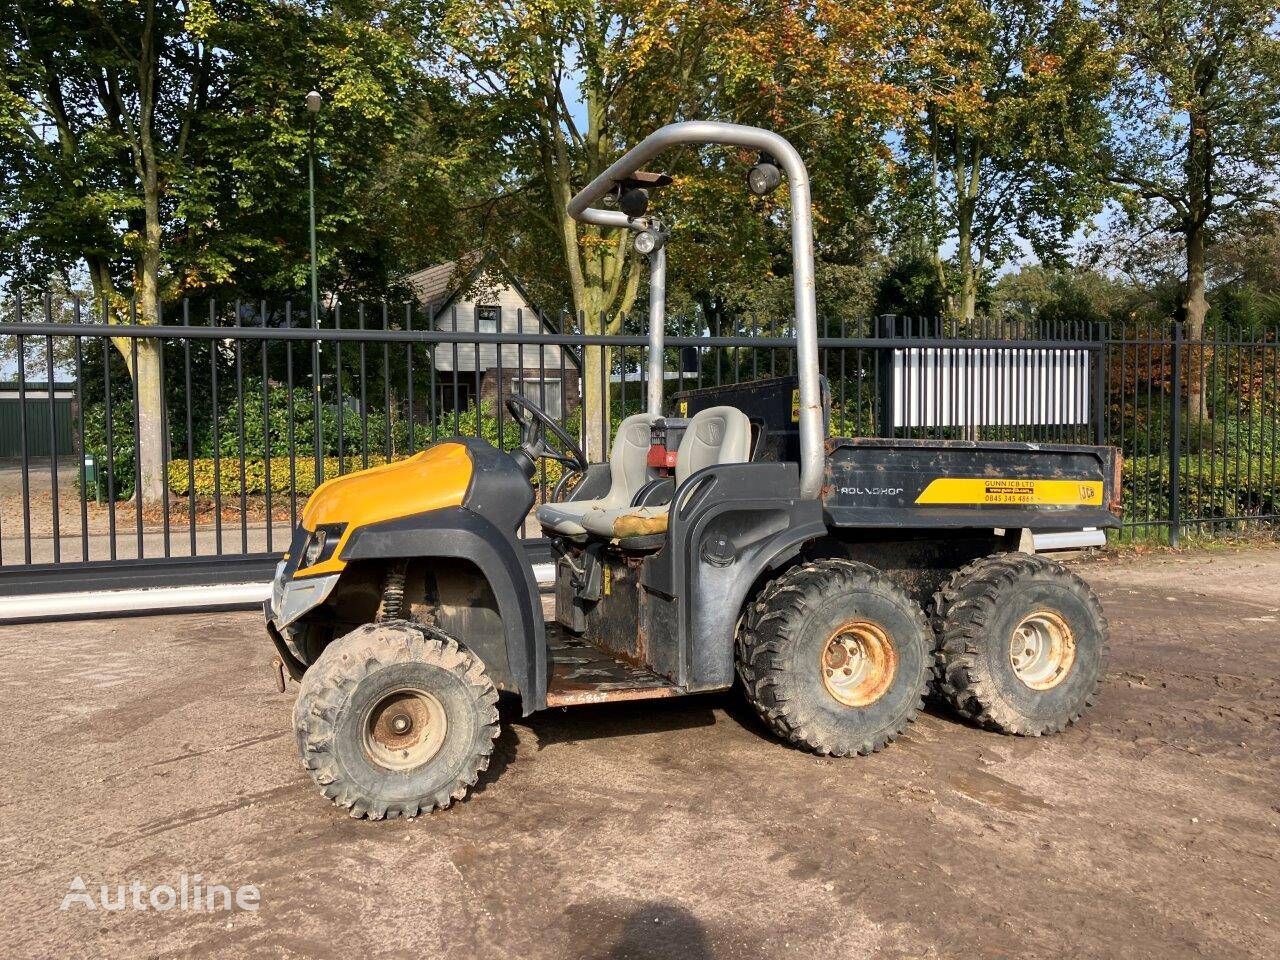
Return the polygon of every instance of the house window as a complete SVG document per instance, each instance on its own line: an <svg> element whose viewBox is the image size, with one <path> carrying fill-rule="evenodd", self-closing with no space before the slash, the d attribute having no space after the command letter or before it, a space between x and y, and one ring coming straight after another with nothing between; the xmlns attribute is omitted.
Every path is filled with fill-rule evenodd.
<svg viewBox="0 0 1280 960"><path fill-rule="evenodd" d="M493 305L477 305L475 309L476 315L477 332L490 333L499 333L501 317L501 307Z"/></svg>
<svg viewBox="0 0 1280 960"><path fill-rule="evenodd" d="M442 377L435 385L435 412L439 414L465 411L472 399L473 384L459 376L456 383Z"/></svg>
<svg viewBox="0 0 1280 960"><path fill-rule="evenodd" d="M551 417L558 420L563 418L562 382L557 378L535 379L525 379L515 378L512 384L512 390L519 393L542 409Z"/></svg>

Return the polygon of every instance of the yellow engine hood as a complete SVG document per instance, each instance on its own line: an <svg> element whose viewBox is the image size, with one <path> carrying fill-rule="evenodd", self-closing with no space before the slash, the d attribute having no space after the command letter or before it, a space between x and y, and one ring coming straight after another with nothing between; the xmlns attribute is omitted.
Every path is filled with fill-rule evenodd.
<svg viewBox="0 0 1280 960"><path fill-rule="evenodd" d="M443 442L402 461L371 468L327 481L317 488L307 502L302 518L303 526L310 531L327 524L347 524L331 559L297 572L307 576L340 571L345 565L339 558L348 538L358 527L462 504L472 477L472 462L465 446L459 443Z"/></svg>

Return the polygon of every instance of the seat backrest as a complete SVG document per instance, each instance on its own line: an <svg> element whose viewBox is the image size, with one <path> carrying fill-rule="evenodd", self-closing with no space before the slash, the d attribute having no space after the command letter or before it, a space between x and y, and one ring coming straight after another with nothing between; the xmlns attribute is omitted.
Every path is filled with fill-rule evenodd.
<svg viewBox="0 0 1280 960"><path fill-rule="evenodd" d="M634 495L649 480L648 455L651 443L651 426L656 417L647 413L642 413L625 418L619 425L615 435L610 456L610 469L611 481L609 493L605 498L608 508L629 506Z"/></svg>
<svg viewBox="0 0 1280 960"><path fill-rule="evenodd" d="M749 460L751 441L751 426L748 417L735 407L717 406L699 412L691 419L679 445L675 475L677 488L696 471L715 464L743 463Z"/></svg>

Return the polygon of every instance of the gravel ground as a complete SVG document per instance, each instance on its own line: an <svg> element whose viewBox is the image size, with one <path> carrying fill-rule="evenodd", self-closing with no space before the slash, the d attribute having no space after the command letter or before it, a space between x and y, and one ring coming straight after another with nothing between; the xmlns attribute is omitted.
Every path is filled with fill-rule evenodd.
<svg viewBox="0 0 1280 960"><path fill-rule="evenodd" d="M899 741L870 759L826 760L788 749L772 739L734 695L584 708L509 722L479 793L441 815L379 824L353 821L319 797L298 762L288 726L292 699L275 693L266 671L270 650L254 613L202 614L2 627L6 735L0 741L0 916L7 956L778 958L782 957L1277 957L1280 949L1280 550L1116 558L1080 568L1101 592L1113 629L1113 656L1102 702L1083 723L1047 741L1005 738L928 713ZM95 895L101 884L177 885L183 872L193 882L257 886L261 900L254 912L59 909L77 876Z"/></svg>

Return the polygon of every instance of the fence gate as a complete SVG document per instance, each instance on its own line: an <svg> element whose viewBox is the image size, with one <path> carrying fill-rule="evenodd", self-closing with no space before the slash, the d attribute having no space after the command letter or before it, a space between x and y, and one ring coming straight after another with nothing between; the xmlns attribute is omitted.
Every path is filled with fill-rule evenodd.
<svg viewBox="0 0 1280 960"><path fill-rule="evenodd" d="M224 603L260 596L312 490L325 479L410 455L443 437L469 434L510 451L519 441L502 399L516 391L557 412L566 429L582 438L586 398L607 396L610 403L592 408L606 437L623 417L644 408L647 337L639 319L615 336L584 336L582 319L430 315L410 305L338 305L312 327L307 304L184 301L156 327L106 322L121 317L74 302L52 310L47 299L40 320L0 324L0 453L0 608L33 595L57 595L131 588L233 587ZM1180 530L1273 526L1279 514L1280 364L1274 332L1187 342L1178 327L1114 330L1070 324L1044 329L980 327L960 330L881 319L826 324L818 362L829 386L832 435L1116 444L1126 458L1124 534L1176 537ZM746 317L731 336L668 336L663 387L669 402L679 392L795 374L795 345L788 324ZM156 496L136 498L144 479L137 452L158 450L164 462ZM154 360L162 387L141 396L130 374L142 357ZM535 480L539 503L554 494L560 471L543 463ZM592 350L607 354L596 385L584 382L582 357ZM535 520L522 529L528 550L546 553ZM160 434L143 436L144 413L156 410ZM1211 415L1190 425L1186 413L1197 403Z"/></svg>

